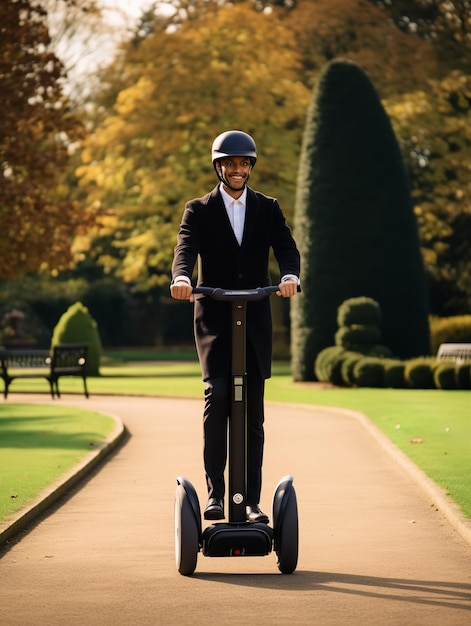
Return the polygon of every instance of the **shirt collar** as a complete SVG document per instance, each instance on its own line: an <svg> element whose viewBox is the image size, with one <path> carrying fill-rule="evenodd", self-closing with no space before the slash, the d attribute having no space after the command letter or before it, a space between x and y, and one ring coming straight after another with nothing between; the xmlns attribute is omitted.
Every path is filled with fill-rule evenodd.
<svg viewBox="0 0 471 626"><path fill-rule="evenodd" d="M226 208L230 206L235 201L239 202L245 206L246 204L247 190L246 185L243 192L240 197L236 199L231 196L225 190L221 182L219 188Z"/></svg>

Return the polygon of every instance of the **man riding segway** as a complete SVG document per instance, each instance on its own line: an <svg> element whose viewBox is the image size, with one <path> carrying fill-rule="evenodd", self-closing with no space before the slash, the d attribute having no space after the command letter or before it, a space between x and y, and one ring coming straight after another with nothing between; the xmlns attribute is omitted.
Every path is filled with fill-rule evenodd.
<svg viewBox="0 0 471 626"><path fill-rule="evenodd" d="M224 472L227 460L227 427L231 404L231 310L229 304L203 295L195 298L191 282L194 268L198 260L198 286L215 286L232 290L251 289L270 284L269 257L271 248L279 265L280 277L277 295L290 298L299 291L300 255L277 200L249 188L246 183L257 160L256 146L252 137L244 132L232 129L217 136L212 145L212 162L220 182L213 190L202 197L187 202L178 235L172 268L171 296L177 299L194 301L195 340L205 386L204 425L204 463L208 496L204 517L209 520L225 519L224 504L225 489ZM272 325L269 298L250 303L247 309L246 339L247 395L247 491L246 521L268 523L268 517L259 508L261 488L264 439L264 381L271 376L272 342Z"/></svg>

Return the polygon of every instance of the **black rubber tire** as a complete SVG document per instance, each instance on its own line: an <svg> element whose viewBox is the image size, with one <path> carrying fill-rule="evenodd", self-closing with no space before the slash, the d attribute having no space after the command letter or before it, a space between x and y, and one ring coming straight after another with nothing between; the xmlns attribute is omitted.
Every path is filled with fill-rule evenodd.
<svg viewBox="0 0 471 626"><path fill-rule="evenodd" d="M183 486L179 484L176 491L175 502L175 552L177 569L180 574L188 576L192 574L196 567L199 548L199 534L197 521L189 499Z"/></svg>
<svg viewBox="0 0 471 626"><path fill-rule="evenodd" d="M277 565L281 573L286 574L292 574L296 568L298 559L299 539L297 499L294 487L289 492L288 500L284 509L282 517L279 521L279 528L275 530L277 538L275 549L278 559Z"/></svg>

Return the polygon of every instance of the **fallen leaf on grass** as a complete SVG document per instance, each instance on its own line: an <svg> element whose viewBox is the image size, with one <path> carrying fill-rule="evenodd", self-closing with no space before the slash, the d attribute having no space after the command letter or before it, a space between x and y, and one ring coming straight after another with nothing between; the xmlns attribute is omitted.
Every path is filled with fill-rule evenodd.
<svg viewBox="0 0 471 626"><path fill-rule="evenodd" d="M415 438L410 440L410 443L417 444L423 443L423 439L421 438Z"/></svg>

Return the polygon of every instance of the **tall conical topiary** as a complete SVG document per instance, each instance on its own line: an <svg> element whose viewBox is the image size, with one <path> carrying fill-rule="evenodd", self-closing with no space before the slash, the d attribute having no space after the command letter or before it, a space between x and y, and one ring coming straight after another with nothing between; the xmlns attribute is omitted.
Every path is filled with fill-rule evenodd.
<svg viewBox="0 0 471 626"><path fill-rule="evenodd" d="M68 308L66 312L62 315L54 329L51 343L52 347L59 344L72 343L88 344L87 361L87 374L92 376L99 375L99 370L101 351L101 343L96 322L92 317L86 307L80 302L76 302Z"/></svg>
<svg viewBox="0 0 471 626"><path fill-rule="evenodd" d="M302 258L302 293L293 300L291 310L291 329L292 369L295 380L311 380L315 378L313 364L318 353L324 348L334 344L337 308L345 299L363 296L372 298L380 304L383 320L382 330L385 343L396 356L404 358L425 354L429 352L428 303L426 281L411 197L400 150L388 117L368 76L355 63L337 59L327 65L320 78L308 111L299 166L295 212L294 233Z"/></svg>

